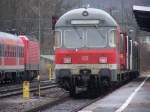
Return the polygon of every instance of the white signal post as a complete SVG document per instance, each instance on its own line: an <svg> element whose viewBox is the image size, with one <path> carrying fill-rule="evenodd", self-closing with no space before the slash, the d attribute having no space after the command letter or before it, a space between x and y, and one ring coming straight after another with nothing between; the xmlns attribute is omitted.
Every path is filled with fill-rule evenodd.
<svg viewBox="0 0 150 112"><path fill-rule="evenodd" d="M39 98L41 96L40 93L40 76L39 74L37 78L38 82L38 92Z"/></svg>

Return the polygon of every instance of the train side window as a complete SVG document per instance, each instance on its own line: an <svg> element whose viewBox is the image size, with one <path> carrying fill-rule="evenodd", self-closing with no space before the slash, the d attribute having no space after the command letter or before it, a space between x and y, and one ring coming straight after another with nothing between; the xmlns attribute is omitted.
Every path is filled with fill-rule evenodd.
<svg viewBox="0 0 150 112"><path fill-rule="evenodd" d="M14 46L14 56L15 58L16 49Z"/></svg>
<svg viewBox="0 0 150 112"><path fill-rule="evenodd" d="M111 30L108 35L110 36L108 36L109 38L109 46L112 47L116 47L116 30Z"/></svg>
<svg viewBox="0 0 150 112"><path fill-rule="evenodd" d="M61 37L62 39L62 35L61 31L55 31L55 43L54 47L57 48L61 47L62 42L60 41L62 41Z"/></svg>
<svg viewBox="0 0 150 112"><path fill-rule="evenodd" d="M10 46L10 57L12 57L12 46Z"/></svg>
<svg viewBox="0 0 150 112"><path fill-rule="evenodd" d="M19 51L18 49L18 57L20 57L21 49L21 47L18 47Z"/></svg>
<svg viewBox="0 0 150 112"><path fill-rule="evenodd" d="M5 54L5 47L3 43L2 45L2 55L4 58Z"/></svg>
<svg viewBox="0 0 150 112"><path fill-rule="evenodd" d="M3 56L3 50L4 52L3 45L3 44L1 44L1 56Z"/></svg>
<svg viewBox="0 0 150 112"><path fill-rule="evenodd" d="M1 43L0 48L0 56L3 56L3 45Z"/></svg>
<svg viewBox="0 0 150 112"><path fill-rule="evenodd" d="M8 44L8 57L10 57L10 46Z"/></svg>
<svg viewBox="0 0 150 112"><path fill-rule="evenodd" d="M21 52L21 57L23 57L23 46Z"/></svg>
<svg viewBox="0 0 150 112"><path fill-rule="evenodd" d="M15 47L13 47L13 57L15 57Z"/></svg>
<svg viewBox="0 0 150 112"><path fill-rule="evenodd" d="M19 47L19 57L22 57L22 47Z"/></svg>
<svg viewBox="0 0 150 112"><path fill-rule="evenodd" d="M4 46L5 45L1 44L1 56L4 56Z"/></svg>
<svg viewBox="0 0 150 112"><path fill-rule="evenodd" d="M8 45L8 57L10 57L10 45Z"/></svg>
<svg viewBox="0 0 150 112"><path fill-rule="evenodd" d="M15 56L16 51L15 47L13 47L14 51L14 58Z"/></svg>
<svg viewBox="0 0 150 112"><path fill-rule="evenodd" d="M15 52L15 57L18 57L18 47L16 45Z"/></svg>
<svg viewBox="0 0 150 112"><path fill-rule="evenodd" d="M19 49L21 49L18 45L17 50L17 57L20 57L20 54L21 50Z"/></svg>
<svg viewBox="0 0 150 112"><path fill-rule="evenodd" d="M124 35L122 33L120 36L120 50L122 54L124 51Z"/></svg>
<svg viewBox="0 0 150 112"><path fill-rule="evenodd" d="M24 48L22 48L22 58L24 55Z"/></svg>
<svg viewBox="0 0 150 112"><path fill-rule="evenodd" d="M2 55L2 45L0 43L0 58Z"/></svg>
<svg viewBox="0 0 150 112"><path fill-rule="evenodd" d="M8 47L6 45L6 57L8 57Z"/></svg>
<svg viewBox="0 0 150 112"><path fill-rule="evenodd" d="M13 58L13 46L11 46L11 55Z"/></svg>
<svg viewBox="0 0 150 112"><path fill-rule="evenodd" d="M7 47L7 55L9 58L9 44Z"/></svg>
<svg viewBox="0 0 150 112"><path fill-rule="evenodd" d="M11 47L12 51L12 57L14 57L14 50L13 46Z"/></svg>
<svg viewBox="0 0 150 112"><path fill-rule="evenodd" d="M0 49L2 50L0 52L2 53L0 55L3 56L3 45L2 43Z"/></svg>
<svg viewBox="0 0 150 112"><path fill-rule="evenodd" d="M4 46L5 45L1 44L1 56L4 56Z"/></svg>
<svg viewBox="0 0 150 112"><path fill-rule="evenodd" d="M10 58L10 46L8 46L8 55Z"/></svg>
<svg viewBox="0 0 150 112"><path fill-rule="evenodd" d="M19 57L21 57L21 47L19 47Z"/></svg>
<svg viewBox="0 0 150 112"><path fill-rule="evenodd" d="M8 57L8 46L6 46L6 57Z"/></svg>
<svg viewBox="0 0 150 112"><path fill-rule="evenodd" d="M17 57L20 57L20 48L21 47L17 46Z"/></svg>
<svg viewBox="0 0 150 112"><path fill-rule="evenodd" d="M21 47L18 47L18 57L21 57Z"/></svg>
<svg viewBox="0 0 150 112"><path fill-rule="evenodd" d="M11 48L12 54L12 58L13 56L13 45Z"/></svg>
<svg viewBox="0 0 150 112"><path fill-rule="evenodd" d="M5 48L4 51L5 49L4 53L4 57L7 57L7 46L5 44Z"/></svg>
<svg viewBox="0 0 150 112"><path fill-rule="evenodd" d="M2 51L3 53L3 46L4 45L0 44L0 56L4 55L3 54Z"/></svg>

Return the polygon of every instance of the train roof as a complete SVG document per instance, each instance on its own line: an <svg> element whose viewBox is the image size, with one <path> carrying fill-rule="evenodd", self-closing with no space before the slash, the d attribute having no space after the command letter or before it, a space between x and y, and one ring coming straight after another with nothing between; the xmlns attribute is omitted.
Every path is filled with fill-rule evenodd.
<svg viewBox="0 0 150 112"><path fill-rule="evenodd" d="M0 38L5 38L15 40L19 39L18 38L18 36L17 35L9 34L11 33L0 32Z"/></svg>
<svg viewBox="0 0 150 112"><path fill-rule="evenodd" d="M78 8L80 9L76 9L69 11L60 17L56 24L56 29L57 27L72 26L71 21L74 20L92 20L92 19L96 20L100 20L100 24L96 25L99 26L118 26L117 22L105 11L100 9L90 8ZM88 15L84 15L85 11L87 14Z"/></svg>
<svg viewBox="0 0 150 112"><path fill-rule="evenodd" d="M21 40L22 39L17 36L18 35L9 34L11 33L0 32L0 40L4 40L2 41L4 42L0 41L0 43L1 43L9 45L13 45L24 46L23 41Z"/></svg>

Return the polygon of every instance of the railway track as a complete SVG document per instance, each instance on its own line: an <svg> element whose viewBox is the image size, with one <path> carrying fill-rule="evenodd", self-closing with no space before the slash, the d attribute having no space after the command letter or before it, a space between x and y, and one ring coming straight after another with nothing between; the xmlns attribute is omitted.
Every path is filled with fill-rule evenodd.
<svg viewBox="0 0 150 112"><path fill-rule="evenodd" d="M23 94L22 93L23 88L22 85L12 85L14 86L1 87L0 90L0 98L9 97L10 96ZM40 84L41 88L39 89L43 90L51 88L57 87L57 84L53 82L53 83L49 81L41 81ZM30 90L30 92L33 92L38 90L38 83L40 82L37 81L35 81L30 84L31 85Z"/></svg>
<svg viewBox="0 0 150 112"><path fill-rule="evenodd" d="M84 92L78 95L75 99L70 97L69 98L69 93L58 87L54 85L55 86L46 87L44 88L49 88L51 89L46 89L41 91L41 97L36 97L34 96L32 97L28 100L22 100L22 96L19 95L10 97L4 98L1 99L1 104L13 105L8 108L7 106L0 109L6 111L11 110L11 112L15 112L19 110L21 111L28 112L41 112L39 111L46 112L66 112L76 112L87 106L96 101L104 97L114 91L121 86L117 87L114 89L107 91L103 92L99 97L94 99L88 96L84 96L88 93ZM37 91L37 88L32 88L34 89L36 89L32 91ZM23 92L21 91L19 94L20 94ZM32 94L36 92L31 93ZM53 84L48 84L51 85ZM17 94L19 93L14 93ZM11 104L13 103L14 105ZM18 97L19 96L21 97ZM17 103L14 103L15 102Z"/></svg>
<svg viewBox="0 0 150 112"><path fill-rule="evenodd" d="M77 96L78 97L74 99L68 96L61 98L61 97L58 99L52 102L39 106L28 111L25 112L35 112L39 111L46 112L60 112L58 111L63 112L77 112L91 104L101 99L110 94L121 87L127 83L129 82L125 82L124 84L119 84L121 85L116 86L112 89L110 89L102 93L96 98L92 98L87 95L86 97L86 94L88 93L84 92L82 93Z"/></svg>
<svg viewBox="0 0 150 112"><path fill-rule="evenodd" d="M94 99L86 98L72 99L74 98L66 97L65 99L61 99L59 102L59 100L52 104L56 104L54 105L50 105L49 103L49 108L47 104L45 107L40 108L39 110L42 110L42 112L60 112L58 111L67 112L77 112L84 108L85 107L101 99L107 95L109 94L107 93L108 94L104 94L99 97ZM34 112L38 111L37 110L35 111ZM48 107L47 109L45 108ZM32 111L27 111L30 112ZM43 110L41 109L43 108Z"/></svg>

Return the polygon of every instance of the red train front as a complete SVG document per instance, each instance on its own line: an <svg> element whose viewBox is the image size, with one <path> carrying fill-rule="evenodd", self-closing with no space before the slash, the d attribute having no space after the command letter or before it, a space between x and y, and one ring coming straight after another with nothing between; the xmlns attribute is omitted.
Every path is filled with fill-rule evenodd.
<svg viewBox="0 0 150 112"><path fill-rule="evenodd" d="M123 33L121 34L119 27L115 20L106 12L102 10L98 9L90 8L81 8L79 9L71 10L65 14L60 18L56 24L55 41L55 67L56 79L60 86L70 91L70 95L74 96L79 90L88 90L93 93L94 92L99 92L103 87L107 88L114 82L121 81L129 77L132 73L128 72L133 69L131 61L133 57L130 51L132 49L131 42L128 36ZM133 67L135 68L134 72L137 72L138 67ZM129 62L131 65L129 68Z"/></svg>

